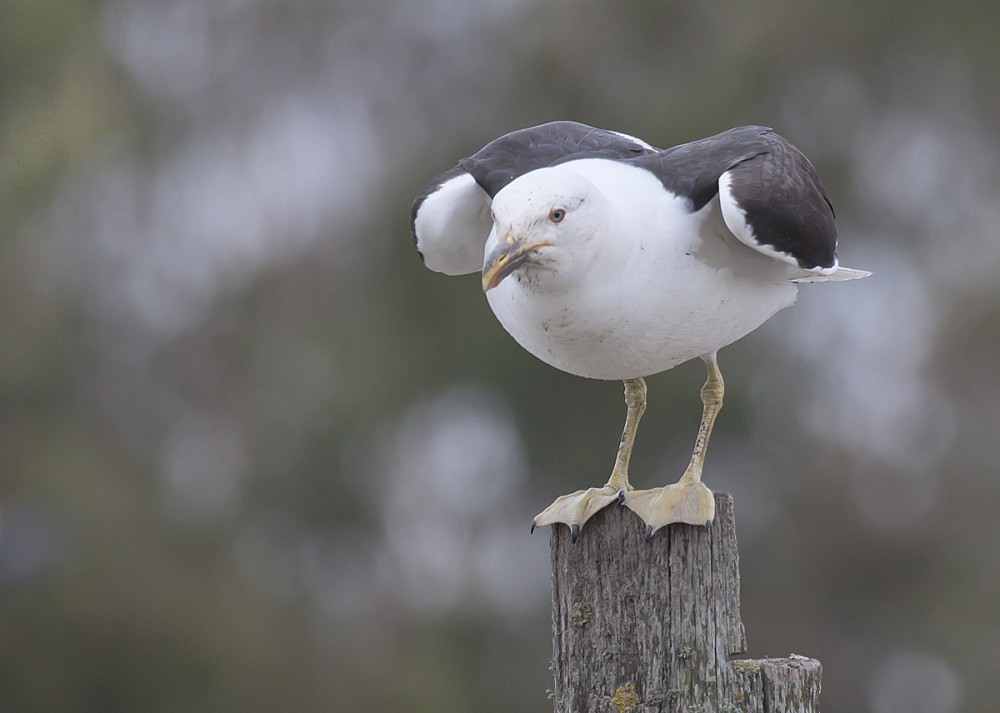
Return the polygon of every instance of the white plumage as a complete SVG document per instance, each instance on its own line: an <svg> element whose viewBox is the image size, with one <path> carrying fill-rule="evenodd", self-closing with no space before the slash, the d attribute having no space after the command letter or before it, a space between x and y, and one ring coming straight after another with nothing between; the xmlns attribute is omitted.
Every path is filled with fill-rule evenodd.
<svg viewBox="0 0 1000 713"><path fill-rule="evenodd" d="M571 527L574 542L583 524L603 507L617 500L634 511L647 523L647 537L669 522L704 524L714 518L714 498L701 481L703 461L714 421L722 405L724 386L715 353L759 327L776 312L794 303L799 283L851 280L870 274L838 266L833 209L814 168L799 150L766 127L744 127L663 151L630 136L570 122L555 122L502 136L433 181L415 200L411 215L411 235L427 266L452 275L481 270L489 304L502 325L522 347L553 367L582 377L624 380L628 411L620 448L608 484L562 496L535 518L535 525L563 523ZM648 490L634 490L628 479L628 464L638 424L646 405L645 377L698 357L706 362L709 377L702 390L704 413L690 464L678 483Z"/></svg>
<svg viewBox="0 0 1000 713"><path fill-rule="evenodd" d="M658 181L646 171L605 159L584 159L534 171L518 178L497 194L493 201L494 226L484 249L488 256L511 232L527 244L549 240L516 272L486 293L491 307L504 328L528 351L552 366L580 376L601 379L626 379L659 373L695 357L711 354L754 330L777 311L795 302L796 286L789 280L803 271L764 256L735 239L722 220L717 198L695 213L689 213L684 200L663 190ZM549 212L560 207L567 213L558 225L548 219Z"/></svg>

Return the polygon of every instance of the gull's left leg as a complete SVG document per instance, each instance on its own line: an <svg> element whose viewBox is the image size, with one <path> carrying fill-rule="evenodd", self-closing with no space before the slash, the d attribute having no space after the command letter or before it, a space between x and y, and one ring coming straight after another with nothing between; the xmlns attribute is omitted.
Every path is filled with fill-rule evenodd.
<svg viewBox="0 0 1000 713"><path fill-rule="evenodd" d="M703 414L690 463L680 480L675 484L649 490L633 491L624 494L623 504L635 512L647 524L646 535L647 539L663 526L677 522L707 526L714 519L715 503L712 493L701 481L704 458L715 420L722 406L724 393L724 382L714 353L704 358L708 372L708 378L701 391Z"/></svg>
<svg viewBox="0 0 1000 713"><path fill-rule="evenodd" d="M537 526L563 523L571 527L571 541L575 544L581 528L594 514L611 503L619 501L622 495L633 489L628 480L628 466L639 421L646 408L646 384L642 378L625 379L625 398L627 409L626 420L612 473L606 485L600 488L590 488L559 497L533 520L531 527L532 533Z"/></svg>

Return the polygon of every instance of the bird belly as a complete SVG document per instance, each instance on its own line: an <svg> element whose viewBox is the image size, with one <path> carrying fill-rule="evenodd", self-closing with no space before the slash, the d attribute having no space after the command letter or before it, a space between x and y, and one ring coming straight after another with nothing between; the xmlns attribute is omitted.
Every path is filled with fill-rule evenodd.
<svg viewBox="0 0 1000 713"><path fill-rule="evenodd" d="M783 279L766 279L740 274L738 270L706 263L684 252L661 260L649 255L641 263L628 265L617 274L604 274L600 279L582 280L577 287L556 293L530 289L530 281L506 280L486 295L499 321L521 346L541 360L561 370L584 377L599 379L621 379L646 376L664 371L693 358L711 354L751 332L779 310L795 302L796 286Z"/></svg>

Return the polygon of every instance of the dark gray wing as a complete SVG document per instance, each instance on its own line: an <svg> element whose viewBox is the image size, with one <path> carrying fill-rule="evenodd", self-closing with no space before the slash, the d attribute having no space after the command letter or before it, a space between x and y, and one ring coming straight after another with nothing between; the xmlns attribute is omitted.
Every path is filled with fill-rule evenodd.
<svg viewBox="0 0 1000 713"><path fill-rule="evenodd" d="M599 129L578 122L558 121L512 132L489 143L474 155L459 162L459 166L468 172L491 198L516 178L534 170L571 160L594 157L620 160L656 154L657 150L641 141L616 132Z"/></svg>
<svg viewBox="0 0 1000 713"><path fill-rule="evenodd" d="M760 252L810 271L835 270L837 237L832 205L813 166L799 149L767 127L749 126L731 129L720 134L634 159L633 163L654 173L668 190L689 200L693 211L699 211L718 194L726 223L738 239Z"/></svg>
<svg viewBox="0 0 1000 713"><path fill-rule="evenodd" d="M639 140L616 132L599 129L578 122L558 121L512 132L492 141L475 154L459 161L458 165L437 177L416 197L411 209L411 238L429 268L449 274L463 274L481 270L483 248L492 226L489 210L492 199L501 189L518 177L535 170L574 159L596 157L622 160L657 154L658 150Z"/></svg>

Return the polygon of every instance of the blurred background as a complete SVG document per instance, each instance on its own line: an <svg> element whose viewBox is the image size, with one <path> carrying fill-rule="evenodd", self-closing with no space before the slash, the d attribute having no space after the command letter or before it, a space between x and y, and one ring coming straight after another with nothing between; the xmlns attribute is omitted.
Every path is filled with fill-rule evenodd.
<svg viewBox="0 0 1000 713"><path fill-rule="evenodd" d="M521 351L492 317L475 275L452 279L424 270L410 243L408 206L425 182L502 132L567 117L670 146L748 122L770 125L804 149L822 174L839 215L841 263L876 273L864 282L803 287L798 305L721 355L728 397L708 458L708 485L734 493L742 558L743 613L752 655L805 654L824 662L824 709L897 713L994 713L1000 657L1000 131L1000 7L994 2L795 2L785 0L709 3L513 0L0 0L0 711L404 711L551 711L548 531L528 535L529 520L559 493L605 482L625 416L620 384L581 380L555 371ZM648 487L675 480L686 464L699 418L703 366L695 362L650 379L650 403L633 460L633 482Z"/></svg>

